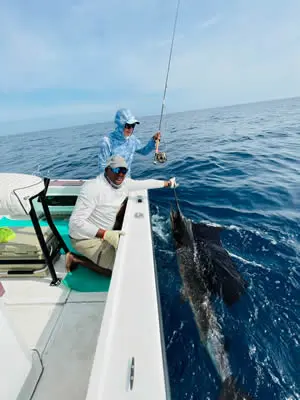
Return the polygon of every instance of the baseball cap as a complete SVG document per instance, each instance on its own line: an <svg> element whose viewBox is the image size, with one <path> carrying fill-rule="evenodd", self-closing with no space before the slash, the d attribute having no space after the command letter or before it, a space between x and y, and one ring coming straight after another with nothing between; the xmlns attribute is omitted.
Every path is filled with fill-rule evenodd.
<svg viewBox="0 0 300 400"><path fill-rule="evenodd" d="M124 168L128 169L128 167L126 161L121 156L115 155L111 157L107 160L106 168L107 167L116 168L120 167L124 167Z"/></svg>

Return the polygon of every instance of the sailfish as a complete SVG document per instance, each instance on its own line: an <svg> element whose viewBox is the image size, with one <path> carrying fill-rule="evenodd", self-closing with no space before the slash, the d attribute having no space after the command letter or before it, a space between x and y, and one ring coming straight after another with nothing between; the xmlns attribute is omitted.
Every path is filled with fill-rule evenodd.
<svg viewBox="0 0 300 400"><path fill-rule="evenodd" d="M237 381L232 374L226 349L224 336L213 307L213 295L221 296L226 305L230 306L239 300L247 288L247 283L239 273L230 256L221 244L220 233L223 228L202 223L195 223L184 217L179 206L175 190L176 210L171 208L170 219L182 283L181 296L190 303L198 329L201 342L205 347L217 371L222 383L222 387L219 400L250 400L249 395L242 392L237 386Z"/></svg>

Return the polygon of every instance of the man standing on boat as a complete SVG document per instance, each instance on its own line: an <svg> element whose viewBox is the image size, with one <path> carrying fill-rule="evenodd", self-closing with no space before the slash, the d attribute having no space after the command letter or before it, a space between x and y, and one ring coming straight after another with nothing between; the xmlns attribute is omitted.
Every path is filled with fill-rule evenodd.
<svg viewBox="0 0 300 400"><path fill-rule="evenodd" d="M67 271L71 271L76 264L79 264L107 276L111 276L120 236L125 233L120 230L114 230L117 215L124 201L131 190L151 189L168 187L173 188L177 186L175 178L165 181L153 179L143 180L134 180L125 176L128 172L128 167L126 162L121 156L113 156L107 161L104 173L91 180L84 183L69 221L69 230L72 246L84 257L69 253L66 256L66 267Z"/></svg>
<svg viewBox="0 0 300 400"><path fill-rule="evenodd" d="M131 166L135 152L144 155L146 155L155 149L155 141L160 139L160 132L157 132L143 148L139 139L133 133L136 125L141 123L132 115L131 110L125 109L121 109L116 112L115 119L116 129L108 135L101 138L98 159L98 165L100 173L104 171L108 159L114 155L118 155L124 158L128 167L128 175L131 175Z"/></svg>

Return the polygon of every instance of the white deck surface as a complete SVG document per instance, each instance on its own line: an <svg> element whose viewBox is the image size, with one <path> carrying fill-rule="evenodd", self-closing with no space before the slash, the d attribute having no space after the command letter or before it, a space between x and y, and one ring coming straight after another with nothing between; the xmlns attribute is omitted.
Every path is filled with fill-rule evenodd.
<svg viewBox="0 0 300 400"><path fill-rule="evenodd" d="M106 303L67 303L63 309L59 320L55 328L52 336L43 354L43 361L45 369L40 382L34 395L32 400L75 399L85 399L91 369L105 304Z"/></svg>
<svg viewBox="0 0 300 400"><path fill-rule="evenodd" d="M31 400L74 400L85 400L97 341L100 330L107 293L83 293L70 291L62 284L57 287L49 286L51 278L43 278L31 279L25 278L23 279L2 279L2 283L5 289L5 294L3 298L6 310L14 326L30 349L37 349L43 361L44 370ZM64 255L59 262L58 270L63 271L64 267Z"/></svg>

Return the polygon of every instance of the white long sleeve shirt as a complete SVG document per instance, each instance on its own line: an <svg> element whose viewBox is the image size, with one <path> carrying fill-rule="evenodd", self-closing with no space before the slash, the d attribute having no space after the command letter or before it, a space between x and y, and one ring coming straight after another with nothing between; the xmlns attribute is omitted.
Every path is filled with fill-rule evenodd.
<svg viewBox="0 0 300 400"><path fill-rule="evenodd" d="M84 183L77 200L69 222L69 233L72 238L77 239L87 239L94 238L100 228L106 230L112 229L118 212L122 203L128 195L130 191L145 189L152 189L164 187L164 181L152 179L144 180L134 180L126 177L121 185L118 189L111 186L102 173L94 179Z"/></svg>

